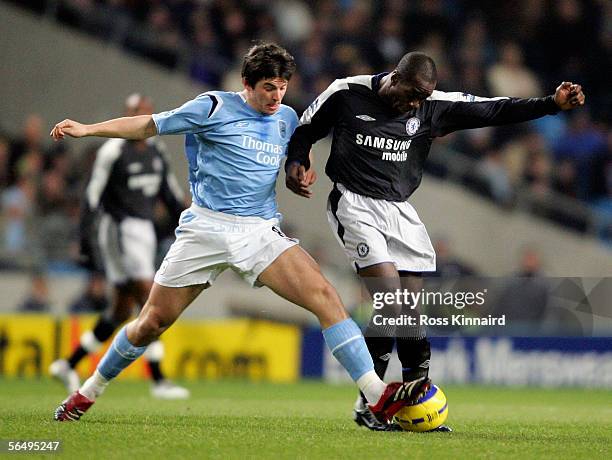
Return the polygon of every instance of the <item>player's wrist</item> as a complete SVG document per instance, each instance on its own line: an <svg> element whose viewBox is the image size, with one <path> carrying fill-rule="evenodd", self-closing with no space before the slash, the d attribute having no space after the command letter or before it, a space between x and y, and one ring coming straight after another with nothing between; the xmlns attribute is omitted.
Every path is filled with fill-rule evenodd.
<svg viewBox="0 0 612 460"><path fill-rule="evenodd" d="M298 167L302 165L302 162L296 159L290 161L288 160L285 165L285 172L288 172L293 165L294 167L294 165Z"/></svg>
<svg viewBox="0 0 612 460"><path fill-rule="evenodd" d="M548 109L548 113L553 114L555 114L563 110L562 106L559 101L556 92L555 94L554 94L544 97L544 101Z"/></svg>

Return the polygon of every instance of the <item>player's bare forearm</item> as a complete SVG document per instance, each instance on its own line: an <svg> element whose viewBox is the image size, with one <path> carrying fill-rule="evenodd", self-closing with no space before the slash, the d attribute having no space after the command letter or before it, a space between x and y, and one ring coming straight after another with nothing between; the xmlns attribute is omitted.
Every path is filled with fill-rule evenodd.
<svg viewBox="0 0 612 460"><path fill-rule="evenodd" d="M121 138L135 140L139 140L148 138L157 134L157 130L151 115L141 115L132 117L124 117L88 125L67 119L55 125L50 134L54 140L63 139L66 135L77 138L91 136L113 138Z"/></svg>

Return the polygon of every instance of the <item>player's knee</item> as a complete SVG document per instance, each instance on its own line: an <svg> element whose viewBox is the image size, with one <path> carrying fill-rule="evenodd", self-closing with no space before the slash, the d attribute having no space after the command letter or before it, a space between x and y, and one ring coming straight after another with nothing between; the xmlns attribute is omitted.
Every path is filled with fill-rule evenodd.
<svg viewBox="0 0 612 460"><path fill-rule="evenodd" d="M312 294L312 298L314 303L314 311L322 324L333 324L346 318L347 314L336 290L329 282L324 280L320 283L319 283Z"/></svg>
<svg viewBox="0 0 612 460"><path fill-rule="evenodd" d="M142 342L143 341L149 343L155 340L172 324L159 309L150 305L140 315L137 322L136 333Z"/></svg>
<svg viewBox="0 0 612 460"><path fill-rule="evenodd" d="M315 301L322 306L335 307L339 306L342 307L341 302L336 290L328 281L322 280L321 282L317 283L316 287L313 289L312 296Z"/></svg>

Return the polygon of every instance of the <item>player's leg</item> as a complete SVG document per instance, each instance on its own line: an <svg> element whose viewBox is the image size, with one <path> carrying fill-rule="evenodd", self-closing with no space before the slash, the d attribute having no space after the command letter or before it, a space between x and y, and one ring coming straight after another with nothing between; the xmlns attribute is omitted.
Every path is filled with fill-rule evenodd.
<svg viewBox="0 0 612 460"><path fill-rule="evenodd" d="M151 389L151 395L156 398L163 399L187 399L190 395L189 390L174 383L167 379L161 368L161 362L164 356L164 346L161 340L156 340L149 345L144 353L144 357L148 364L153 382ZM133 287L133 293L138 305L145 305L147 299L153 285L152 280L146 279L132 281Z"/></svg>
<svg viewBox="0 0 612 460"><path fill-rule="evenodd" d="M402 377L404 382L421 378L428 378L430 365L431 353L430 342L426 335L426 331L423 327L422 329L410 329L406 335L405 330L401 330L396 339L398 356L402 366ZM403 289L409 292L419 292L423 287L423 278L421 273L413 272L401 271L400 275ZM454 430L450 426L443 424L431 431L442 432L451 432Z"/></svg>
<svg viewBox="0 0 612 460"><path fill-rule="evenodd" d="M137 358L143 354L147 346L154 341L175 322L182 312L208 285L196 285L184 287L166 287L155 283L147 301L137 318L121 329L117 334L111 345L101 360L94 374L74 393L55 410L54 418L59 421L78 420L81 416L94 402L97 397L102 394L109 382Z"/></svg>
<svg viewBox="0 0 612 460"><path fill-rule="evenodd" d="M375 315L380 315L387 318L396 316L402 307L394 303L387 303L381 308L374 309L371 320L364 331L365 341L374 363L375 370L381 379L383 379L390 360L395 342L395 328L378 324L374 321ZM396 292L401 286L399 275L393 264L389 262L384 262L359 269L359 274L371 297L388 292ZM368 408L365 396L361 393L355 402L353 416L354 420L357 424L376 431L389 428L379 424Z"/></svg>
<svg viewBox="0 0 612 460"><path fill-rule="evenodd" d="M354 267L356 268L371 296L392 292L401 288L399 275L393 263L393 258L389 252L388 239L382 229L388 227L385 221L393 210L380 200L374 200L348 191L340 184L336 184L329 196L327 213L328 221L339 243ZM386 303L382 309L376 309L370 322L364 331L365 340L372 357L377 374L382 378L385 374L395 341L395 327L388 324L374 324L374 315L388 318L397 316L400 307L393 303ZM354 419L359 425L364 425L373 430L385 429L374 418L368 409L364 396L360 395L357 399L354 409Z"/></svg>
<svg viewBox="0 0 612 460"><path fill-rule="evenodd" d="M428 377L431 354L429 341L424 328L415 328L410 330L400 329L408 334L398 334L397 339L397 347L398 357L402 365L402 376L404 381L408 381L423 377ZM402 289L408 292L419 292L423 287L423 279L421 273L408 272L400 271Z"/></svg>
<svg viewBox="0 0 612 460"><path fill-rule="evenodd" d="M377 376L361 331L357 325L348 315L335 289L324 277L315 261L301 248L296 245L283 252L259 275L258 280L282 297L310 311L317 316L323 330L323 335L327 345L336 359L341 363L372 405L373 411L380 420L386 420L408 400L412 400L428 388L429 382L423 381L404 386L398 383L387 385Z"/></svg>

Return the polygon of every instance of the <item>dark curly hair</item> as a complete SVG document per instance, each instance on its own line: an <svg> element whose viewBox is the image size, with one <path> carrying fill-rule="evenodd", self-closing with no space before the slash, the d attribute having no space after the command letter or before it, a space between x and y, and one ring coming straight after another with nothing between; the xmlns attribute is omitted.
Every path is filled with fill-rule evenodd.
<svg viewBox="0 0 612 460"><path fill-rule="evenodd" d="M259 80L272 78L282 78L289 81L296 69L296 65L293 56L280 46L274 43L260 43L251 47L244 57L242 68L241 75L249 86L254 87Z"/></svg>

